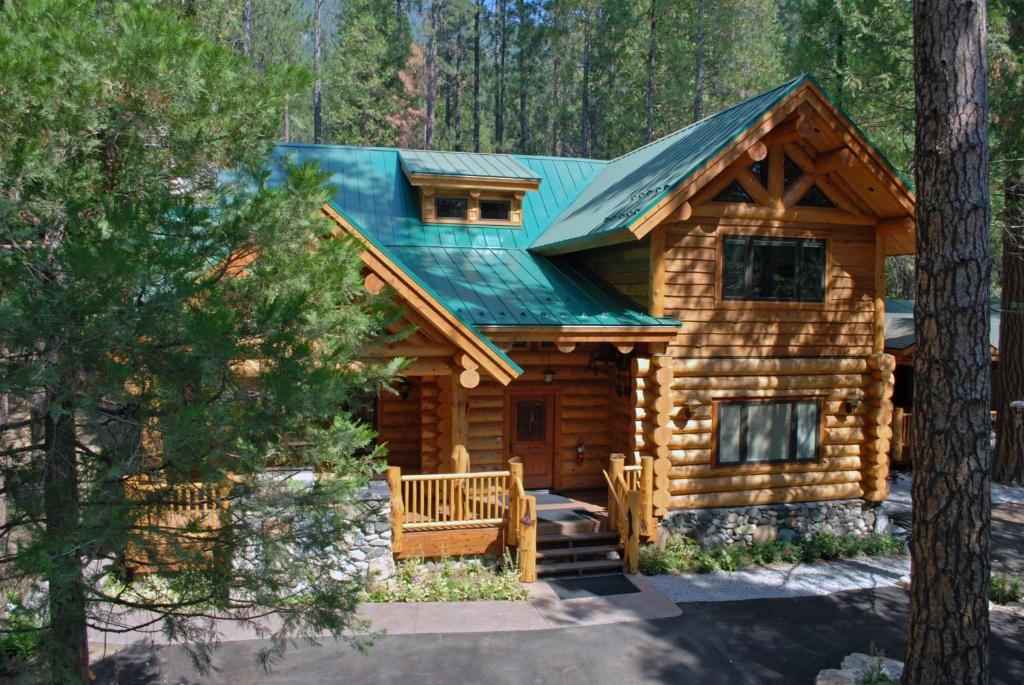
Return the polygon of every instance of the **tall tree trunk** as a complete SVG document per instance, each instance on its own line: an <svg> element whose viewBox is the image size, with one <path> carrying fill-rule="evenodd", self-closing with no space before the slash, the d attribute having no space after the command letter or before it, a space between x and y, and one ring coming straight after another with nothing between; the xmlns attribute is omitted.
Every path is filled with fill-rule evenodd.
<svg viewBox="0 0 1024 685"><path fill-rule="evenodd" d="M430 32L428 39L425 60L426 76L427 80L426 87L426 108L424 132L424 148L431 151L434 147L434 128L436 112L437 84L438 69L437 60L437 42L440 23L440 4L435 0L431 5L429 10Z"/></svg>
<svg viewBox="0 0 1024 685"><path fill-rule="evenodd" d="M658 0L650 0L649 17L649 31L646 70L647 81L646 88L646 142L652 142L654 138L654 77L656 58L656 49L657 45L656 36L658 15L657 10Z"/></svg>
<svg viewBox="0 0 1024 685"><path fill-rule="evenodd" d="M45 450L43 503L48 538L57 542L47 573L50 628L48 632L52 643L44 647L49 662L51 683L89 683L85 589L82 568L78 526L79 501L75 425L72 405L65 398L74 379L65 379L47 397L48 410L43 417ZM56 417L52 407L57 407Z"/></svg>
<svg viewBox="0 0 1024 685"><path fill-rule="evenodd" d="M462 69L463 47L463 28L460 24L456 31L455 50L455 67L452 87L453 91L454 147L455 151L461 151L463 146L462 135Z"/></svg>
<svg viewBox="0 0 1024 685"><path fill-rule="evenodd" d="M518 125L519 131L518 152L522 154L527 153L527 86L526 61L528 46L528 38L527 25L529 21L528 5L526 0L517 0L518 30L517 62L519 79L518 90Z"/></svg>
<svg viewBox="0 0 1024 685"><path fill-rule="evenodd" d="M495 118L494 147L497 152L502 152L504 147L505 101L505 71L507 51L507 0L497 0L496 7L497 34L496 38L497 42L495 56Z"/></svg>
<svg viewBox="0 0 1024 685"><path fill-rule="evenodd" d="M591 9L587 1L585 9L583 32L583 60L581 116L580 137L580 154L584 157L590 157L593 152L587 148L590 140L589 127L591 122L590 117L590 97L591 47Z"/></svg>
<svg viewBox="0 0 1024 685"><path fill-rule="evenodd" d="M314 44L313 48L314 70L313 103L313 136L315 145L321 143L322 139L322 90L321 73L322 39L321 20L323 0L314 0Z"/></svg>
<svg viewBox="0 0 1024 685"><path fill-rule="evenodd" d="M251 56L253 40L252 0L244 0L243 5L243 53L247 56Z"/></svg>
<svg viewBox="0 0 1024 685"><path fill-rule="evenodd" d="M914 38L916 103L917 269L915 315L916 338L914 435L928 437L916 443L914 460L911 608L904 685L989 682L988 616L990 512L990 370L988 331L990 274L986 68L986 4L956 0L914 0Z"/></svg>
<svg viewBox="0 0 1024 685"><path fill-rule="evenodd" d="M480 152L481 108L480 98L481 74L481 31L480 24L482 7L480 1L475 5L474 24L474 71L473 94L473 152Z"/></svg>
<svg viewBox="0 0 1024 685"><path fill-rule="evenodd" d="M705 0L698 0L696 12L696 30L694 44L694 86L693 121L700 121L703 117L703 109L705 69L705 45L706 37L705 14Z"/></svg>
<svg viewBox="0 0 1024 685"><path fill-rule="evenodd" d="M1002 267L1002 293L998 372L998 423L999 429L993 474L995 481L1006 484L1018 484L1024 482L1024 436L1015 430L1010 411L1010 402L1024 399L1024 171L1020 161L1008 161L1009 169L1003 183L1005 227L1002 243L1003 256Z"/></svg>

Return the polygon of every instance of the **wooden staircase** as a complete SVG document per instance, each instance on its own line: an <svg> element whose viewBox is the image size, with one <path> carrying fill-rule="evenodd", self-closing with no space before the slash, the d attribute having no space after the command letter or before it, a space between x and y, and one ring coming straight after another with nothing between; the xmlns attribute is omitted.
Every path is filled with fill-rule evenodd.
<svg viewBox="0 0 1024 685"><path fill-rule="evenodd" d="M536 569L538 577L577 576L605 574L623 572L623 547L620 543L618 533L613 531L581 532L551 532L543 533L539 531L537 536Z"/></svg>

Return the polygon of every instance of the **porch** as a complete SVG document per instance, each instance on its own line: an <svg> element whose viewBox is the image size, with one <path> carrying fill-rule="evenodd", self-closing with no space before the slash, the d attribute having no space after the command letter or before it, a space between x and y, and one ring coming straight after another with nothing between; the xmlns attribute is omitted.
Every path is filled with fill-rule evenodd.
<svg viewBox="0 0 1024 685"><path fill-rule="evenodd" d="M388 467L387 480L390 490L392 549L396 558L452 556L513 553L523 582L532 582L539 576L623 571L637 573L640 539L652 537L656 528L652 499L653 483L653 459L645 456L640 463L627 465L623 454L612 455L603 474L607 488L568 494L526 490L523 485L524 471L522 458L511 458L508 470L433 474L402 474L400 466Z"/></svg>

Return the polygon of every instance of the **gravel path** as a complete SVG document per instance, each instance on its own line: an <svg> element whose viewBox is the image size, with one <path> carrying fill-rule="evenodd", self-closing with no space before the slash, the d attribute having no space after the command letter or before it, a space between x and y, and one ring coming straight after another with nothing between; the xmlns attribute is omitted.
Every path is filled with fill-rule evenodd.
<svg viewBox="0 0 1024 685"><path fill-rule="evenodd" d="M699 574L659 575L648 578L654 585L674 602L716 602L753 599L823 596L846 590L871 589L895 586L910 573L909 556L895 557L865 557L827 562L776 566L736 572L722 572Z"/></svg>
<svg viewBox="0 0 1024 685"><path fill-rule="evenodd" d="M886 501L886 507L909 509L911 505L911 493L912 473L895 473L890 481L890 494ZM992 505L1011 504L1024 504L1024 487L1013 487L992 483Z"/></svg>

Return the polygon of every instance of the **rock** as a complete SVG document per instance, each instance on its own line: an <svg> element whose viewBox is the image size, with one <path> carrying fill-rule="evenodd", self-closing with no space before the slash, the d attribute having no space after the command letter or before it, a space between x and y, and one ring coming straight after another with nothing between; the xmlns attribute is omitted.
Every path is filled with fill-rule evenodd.
<svg viewBox="0 0 1024 685"><path fill-rule="evenodd" d="M820 671L815 681L815 685L859 685L859 677L854 672L835 669L826 669Z"/></svg>
<svg viewBox="0 0 1024 685"><path fill-rule="evenodd" d="M734 511L730 511L726 516L726 521L730 523L734 523L737 521L738 517L737 513Z"/></svg>
<svg viewBox="0 0 1024 685"><path fill-rule="evenodd" d="M362 561L367 557L366 553L359 549L354 549L349 552L350 558L357 561Z"/></svg>
<svg viewBox="0 0 1024 685"><path fill-rule="evenodd" d="M774 526L766 525L756 525L752 535L753 542L759 544L766 544L773 541L779 537L779 532Z"/></svg>
<svg viewBox="0 0 1024 685"><path fill-rule="evenodd" d="M779 529L777 535L779 539L786 540L793 540L799 537L798 533L792 529L788 528Z"/></svg>
<svg viewBox="0 0 1024 685"><path fill-rule="evenodd" d="M881 534L888 532L889 528L889 517L884 511L878 511L875 518L873 529L874 533Z"/></svg>
<svg viewBox="0 0 1024 685"><path fill-rule="evenodd" d="M897 682L900 680L904 666L902 662L884 657L867 655L862 653L851 653L842 660L841 668L845 670L854 671L858 676L862 677L879 667L887 677Z"/></svg>

